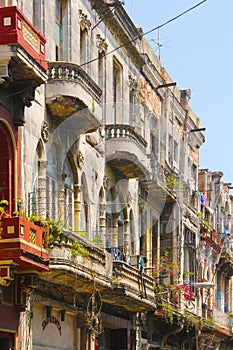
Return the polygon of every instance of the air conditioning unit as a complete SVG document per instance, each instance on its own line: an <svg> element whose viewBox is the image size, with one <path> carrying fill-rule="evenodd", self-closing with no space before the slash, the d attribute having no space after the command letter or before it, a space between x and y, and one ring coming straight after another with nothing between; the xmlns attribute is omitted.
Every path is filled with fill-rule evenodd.
<svg viewBox="0 0 233 350"><path fill-rule="evenodd" d="M1 79L9 77L8 64L0 64L0 78L3 78Z"/></svg>

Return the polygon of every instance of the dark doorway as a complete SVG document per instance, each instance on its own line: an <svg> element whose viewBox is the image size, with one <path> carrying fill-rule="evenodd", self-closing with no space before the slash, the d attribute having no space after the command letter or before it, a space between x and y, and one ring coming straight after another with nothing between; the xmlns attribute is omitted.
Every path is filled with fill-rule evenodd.
<svg viewBox="0 0 233 350"><path fill-rule="evenodd" d="M117 350L126 350L128 349L127 340L128 338L127 333L127 329L107 329L105 330L106 340L106 349Z"/></svg>
<svg viewBox="0 0 233 350"><path fill-rule="evenodd" d="M10 333L0 332L0 349L3 350L13 350L15 348L14 345L14 335Z"/></svg>

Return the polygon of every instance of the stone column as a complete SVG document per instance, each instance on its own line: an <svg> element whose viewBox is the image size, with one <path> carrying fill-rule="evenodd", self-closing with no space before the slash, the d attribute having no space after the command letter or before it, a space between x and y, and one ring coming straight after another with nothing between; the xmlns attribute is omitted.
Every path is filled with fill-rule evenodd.
<svg viewBox="0 0 233 350"><path fill-rule="evenodd" d="M118 247L118 220L120 213L113 213L112 216L113 220L112 235L111 240L112 238L112 243L113 247Z"/></svg>
<svg viewBox="0 0 233 350"><path fill-rule="evenodd" d="M140 314L141 313L137 312L135 320L136 336L136 341L135 348L136 350L140 350L141 348L141 319Z"/></svg>
<svg viewBox="0 0 233 350"><path fill-rule="evenodd" d="M38 213L44 218L46 218L46 173L48 162L46 161L41 161L39 162L38 181Z"/></svg>
<svg viewBox="0 0 233 350"><path fill-rule="evenodd" d="M106 205L104 204L100 204L99 222L100 231L100 235L103 243L103 247L106 247Z"/></svg>
<svg viewBox="0 0 233 350"><path fill-rule="evenodd" d="M79 184L75 184L74 187L74 231L79 231L80 229L80 224L81 206L81 185Z"/></svg>
<svg viewBox="0 0 233 350"><path fill-rule="evenodd" d="M64 220L65 202L65 197L64 182L66 175L60 175L59 178L60 179L58 183L58 217L59 220Z"/></svg>
<svg viewBox="0 0 233 350"><path fill-rule="evenodd" d="M125 220L124 221L124 236L123 240L124 239L123 243L124 247L124 253L127 254L129 253L130 236L130 221L131 220L127 219Z"/></svg>

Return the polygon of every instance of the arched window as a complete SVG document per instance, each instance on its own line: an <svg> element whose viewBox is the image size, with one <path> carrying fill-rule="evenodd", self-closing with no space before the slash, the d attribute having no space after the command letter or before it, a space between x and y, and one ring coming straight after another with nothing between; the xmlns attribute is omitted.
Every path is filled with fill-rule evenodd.
<svg viewBox="0 0 233 350"><path fill-rule="evenodd" d="M0 122L0 159L1 163L0 170L0 199L6 199L9 203L9 213L13 210L15 205L14 200L15 189L14 180L14 155L12 139L10 133L8 129L4 123Z"/></svg>
<svg viewBox="0 0 233 350"><path fill-rule="evenodd" d="M38 143L36 153L33 164L33 168L32 185L32 190L29 194L28 199L29 203L28 204L28 210L29 214L39 214L38 211L38 178L39 166L39 162L41 159L41 150L40 143Z"/></svg>

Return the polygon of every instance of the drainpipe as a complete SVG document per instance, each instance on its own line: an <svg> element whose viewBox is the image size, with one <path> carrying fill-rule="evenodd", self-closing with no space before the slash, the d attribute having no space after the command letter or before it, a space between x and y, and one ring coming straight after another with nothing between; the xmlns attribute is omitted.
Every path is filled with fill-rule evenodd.
<svg viewBox="0 0 233 350"><path fill-rule="evenodd" d="M166 334L163 338L161 344L161 349L165 349L166 347L167 339L168 339L170 335L175 335L183 330L184 326L183 322L176 330L172 330L167 333Z"/></svg>

